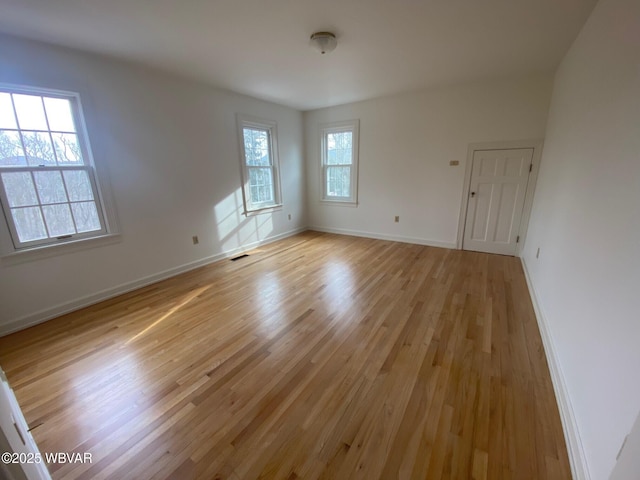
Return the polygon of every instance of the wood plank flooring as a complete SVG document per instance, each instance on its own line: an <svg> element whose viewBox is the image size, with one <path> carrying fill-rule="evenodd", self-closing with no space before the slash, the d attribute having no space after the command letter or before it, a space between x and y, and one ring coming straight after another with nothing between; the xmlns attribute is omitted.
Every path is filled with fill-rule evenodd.
<svg viewBox="0 0 640 480"><path fill-rule="evenodd" d="M224 260L0 339L0 359L42 452L92 452L93 464L49 465L55 479L255 479L571 479L561 425L542 345L520 263L516 258L309 232L268 245L235 262Z"/></svg>

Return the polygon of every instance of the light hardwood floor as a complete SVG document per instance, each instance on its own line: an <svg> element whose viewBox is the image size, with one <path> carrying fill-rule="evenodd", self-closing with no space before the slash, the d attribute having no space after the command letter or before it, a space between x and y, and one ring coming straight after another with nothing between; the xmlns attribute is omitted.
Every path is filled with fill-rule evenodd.
<svg viewBox="0 0 640 480"><path fill-rule="evenodd" d="M516 258L309 232L268 245L235 262L224 260L0 339L0 364L4 368L42 452L92 452L93 464L50 465L53 478L172 479L209 478L348 479L568 479L570 471L558 412L543 349L520 263Z"/></svg>

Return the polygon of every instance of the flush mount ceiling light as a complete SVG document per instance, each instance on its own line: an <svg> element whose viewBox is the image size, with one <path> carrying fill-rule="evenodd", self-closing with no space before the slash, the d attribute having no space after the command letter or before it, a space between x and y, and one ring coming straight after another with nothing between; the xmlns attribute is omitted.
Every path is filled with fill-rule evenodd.
<svg viewBox="0 0 640 480"><path fill-rule="evenodd" d="M336 36L330 32L316 32L311 35L310 40L310 45L322 54L328 53L332 51L336 48L337 44Z"/></svg>

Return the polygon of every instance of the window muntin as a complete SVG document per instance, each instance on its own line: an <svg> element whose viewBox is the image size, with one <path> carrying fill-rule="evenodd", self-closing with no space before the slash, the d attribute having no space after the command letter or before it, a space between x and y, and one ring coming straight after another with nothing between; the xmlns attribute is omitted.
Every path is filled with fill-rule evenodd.
<svg viewBox="0 0 640 480"><path fill-rule="evenodd" d="M357 204L357 196L358 121L350 121L325 126L322 130L322 165L323 201Z"/></svg>
<svg viewBox="0 0 640 480"><path fill-rule="evenodd" d="M79 125L80 113L77 97L73 94L36 90L0 88L0 199L15 249L59 243L69 240L95 236L107 233L93 168L90 162L85 138Z"/></svg>
<svg viewBox="0 0 640 480"><path fill-rule="evenodd" d="M280 205L278 162L276 144L276 126L274 122L251 120L244 117L239 117L239 127L241 138L244 200L246 213Z"/></svg>

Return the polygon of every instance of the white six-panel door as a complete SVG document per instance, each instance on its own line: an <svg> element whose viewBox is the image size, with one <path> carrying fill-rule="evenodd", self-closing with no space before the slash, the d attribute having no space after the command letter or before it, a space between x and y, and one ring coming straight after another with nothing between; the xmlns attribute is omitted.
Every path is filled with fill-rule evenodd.
<svg viewBox="0 0 640 480"><path fill-rule="evenodd" d="M533 157L533 148L489 150L479 150L474 152L463 244L464 250L470 250L509 255L515 255L526 190Z"/></svg>

